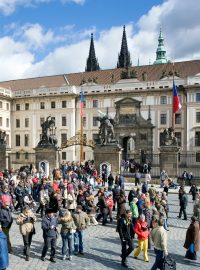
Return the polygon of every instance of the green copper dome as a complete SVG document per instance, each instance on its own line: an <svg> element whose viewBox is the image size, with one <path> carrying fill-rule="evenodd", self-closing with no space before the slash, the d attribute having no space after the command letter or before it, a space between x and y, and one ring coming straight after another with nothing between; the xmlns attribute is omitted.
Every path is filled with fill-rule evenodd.
<svg viewBox="0 0 200 270"><path fill-rule="evenodd" d="M166 57L166 50L164 48L164 40L161 28L160 31L160 32L158 40L158 47L156 53L156 62L155 60L154 64L160 64L167 63L168 61Z"/></svg>

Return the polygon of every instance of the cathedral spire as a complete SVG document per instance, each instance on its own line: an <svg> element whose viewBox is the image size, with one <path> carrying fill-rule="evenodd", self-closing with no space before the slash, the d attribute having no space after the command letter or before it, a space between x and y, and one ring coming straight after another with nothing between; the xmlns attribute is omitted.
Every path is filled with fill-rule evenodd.
<svg viewBox="0 0 200 270"><path fill-rule="evenodd" d="M118 59L117 68L126 68L131 67L132 64L130 58L130 54L128 50L126 34L125 26L123 26L123 33L121 46L121 50L119 56L118 54Z"/></svg>
<svg viewBox="0 0 200 270"><path fill-rule="evenodd" d="M91 33L91 39L90 43L89 56L88 55L86 66L85 71L95 71L100 69L99 66L98 61L96 57L95 50L94 46L93 33Z"/></svg>
<svg viewBox="0 0 200 270"><path fill-rule="evenodd" d="M166 63L168 62L166 58L166 50L164 48L164 39L161 28L160 31L160 32L158 40L158 47L156 53L156 61L154 61L154 64L161 64Z"/></svg>

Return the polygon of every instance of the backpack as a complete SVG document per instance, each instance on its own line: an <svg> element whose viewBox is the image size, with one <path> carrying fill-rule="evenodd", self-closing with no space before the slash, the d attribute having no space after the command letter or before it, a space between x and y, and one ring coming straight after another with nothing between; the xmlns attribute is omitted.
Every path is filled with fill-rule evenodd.
<svg viewBox="0 0 200 270"><path fill-rule="evenodd" d="M163 268L161 269L166 270L176 270L176 263L174 259L170 256L168 255L169 256L165 256L163 264Z"/></svg>

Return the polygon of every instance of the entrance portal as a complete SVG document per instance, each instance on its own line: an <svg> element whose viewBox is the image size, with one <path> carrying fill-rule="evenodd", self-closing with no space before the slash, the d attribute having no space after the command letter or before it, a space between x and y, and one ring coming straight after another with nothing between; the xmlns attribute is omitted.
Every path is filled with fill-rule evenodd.
<svg viewBox="0 0 200 270"><path fill-rule="evenodd" d="M133 137L127 136L129 137L124 137L122 141L123 149L123 159L127 159L126 160L131 158L132 159L134 158L135 146L135 141Z"/></svg>

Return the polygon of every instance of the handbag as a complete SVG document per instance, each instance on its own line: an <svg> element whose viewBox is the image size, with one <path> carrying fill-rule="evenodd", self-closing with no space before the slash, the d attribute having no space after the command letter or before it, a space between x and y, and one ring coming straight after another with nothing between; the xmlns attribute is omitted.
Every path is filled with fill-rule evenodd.
<svg viewBox="0 0 200 270"><path fill-rule="evenodd" d="M169 256L165 256L163 264L163 268L161 269L166 270L176 270L176 263L174 259L170 256L168 255Z"/></svg>
<svg viewBox="0 0 200 270"><path fill-rule="evenodd" d="M185 258L192 260L197 260L196 251L195 253L194 247L194 243L192 243L189 247L187 251L186 252Z"/></svg>

